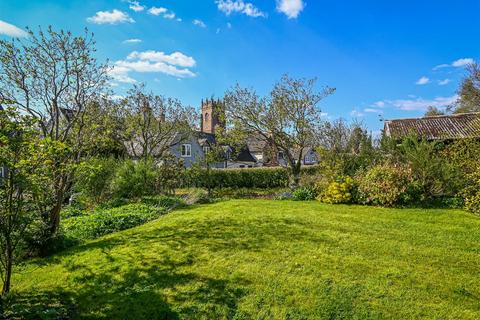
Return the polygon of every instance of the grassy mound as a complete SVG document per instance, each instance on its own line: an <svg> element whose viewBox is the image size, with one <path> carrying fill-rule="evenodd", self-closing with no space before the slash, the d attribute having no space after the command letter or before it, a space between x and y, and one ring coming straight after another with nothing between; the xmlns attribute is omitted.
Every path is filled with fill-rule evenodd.
<svg viewBox="0 0 480 320"><path fill-rule="evenodd" d="M111 319L343 319L413 318L480 319L480 268L480 219L459 210L386 209L352 206L333 206L312 202L252 200L235 200L176 211L148 224L93 240L47 259L34 261L18 270L14 276L14 293L8 300L8 312L33 318L39 312L52 318Z"/></svg>

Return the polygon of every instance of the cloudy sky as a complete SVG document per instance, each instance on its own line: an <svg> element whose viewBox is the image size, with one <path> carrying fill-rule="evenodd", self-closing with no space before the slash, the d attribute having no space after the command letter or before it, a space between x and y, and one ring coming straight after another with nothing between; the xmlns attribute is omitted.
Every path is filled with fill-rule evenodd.
<svg viewBox="0 0 480 320"><path fill-rule="evenodd" d="M455 101L458 84L465 72L465 65L480 58L478 16L480 1L418 0L391 1L377 0L355 1L293 0L149 0L130 1L124 0L68 1L46 0L0 0L0 38L23 37L26 25L32 28L50 25L79 33L86 27L96 35L99 59L108 59L115 66L111 74L114 79L114 89L121 95L135 82L146 82L148 87L155 92L179 98L186 104L198 106L202 98L214 96L221 97L226 89L237 83L255 88L264 95L282 74L287 73L296 77L318 77L320 85L337 87L337 92L322 103L321 107L326 117L362 120L374 132L384 126L379 119L420 116L430 104L441 108Z"/></svg>

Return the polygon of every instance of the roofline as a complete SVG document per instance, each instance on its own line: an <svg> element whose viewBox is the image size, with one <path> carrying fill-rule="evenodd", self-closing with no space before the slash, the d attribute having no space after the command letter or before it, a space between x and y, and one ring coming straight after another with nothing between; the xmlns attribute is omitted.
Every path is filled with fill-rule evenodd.
<svg viewBox="0 0 480 320"><path fill-rule="evenodd" d="M421 117L408 118L394 119L388 119L384 120L384 123L396 121L411 120L431 119L434 118L441 118L445 117L447 118L463 116L468 115L479 115L480 117L480 112L472 112L468 113L462 113L446 115L429 116Z"/></svg>

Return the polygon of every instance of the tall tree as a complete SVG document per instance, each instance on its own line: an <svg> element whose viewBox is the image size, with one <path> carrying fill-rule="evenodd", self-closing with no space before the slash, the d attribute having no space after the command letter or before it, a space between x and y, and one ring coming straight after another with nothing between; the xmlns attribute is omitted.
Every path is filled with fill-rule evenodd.
<svg viewBox="0 0 480 320"><path fill-rule="evenodd" d="M474 63L467 67L467 73L466 77L462 81L458 94L459 94L459 101L453 113L457 113L480 112L480 64Z"/></svg>
<svg viewBox="0 0 480 320"><path fill-rule="evenodd" d="M29 37L23 40L15 39L11 41L0 40L0 106L9 103L30 115L36 120L44 138L71 146L70 151L61 162L75 164L79 160L84 149L79 143L87 129L83 124L90 105L104 90L108 77L106 64L101 64L93 57L95 52L95 42L92 35L86 30L82 36L74 36L69 32L55 31L50 27L45 31L40 29L38 33L29 30ZM52 178L54 205L48 209L47 219L50 235L55 235L58 230L60 221L60 210L67 196L73 174L73 170L60 169L53 172Z"/></svg>
<svg viewBox="0 0 480 320"><path fill-rule="evenodd" d="M244 133L239 137L243 140L246 135L260 135L272 145L273 149L282 153L286 159L290 176L290 184L292 188L298 186L304 148L315 145L315 136L321 123L321 112L318 105L321 100L336 90L327 86L317 91L316 84L316 79L295 79L285 75L275 86L268 97L260 97L255 91L238 86L227 92L224 99L227 125L227 129Z"/></svg>
<svg viewBox="0 0 480 320"><path fill-rule="evenodd" d="M0 274L3 281L2 296L10 291L12 270L18 256L25 247L26 236L34 221L38 221L40 217L35 212L44 205L41 199L37 196L49 181L48 173L55 165L51 158L57 150L48 142L42 142L34 126L35 121L29 116L21 115L11 109L0 110L0 164L3 174L0 179Z"/></svg>
<svg viewBox="0 0 480 320"><path fill-rule="evenodd" d="M336 119L338 120L324 122L321 129L318 133L318 137L319 145L317 149L320 156L320 165L324 171L328 171L333 177L345 175L354 175L358 169L367 167L376 160L376 154L371 135L369 135L362 123L356 122L349 124L344 119Z"/></svg>
<svg viewBox="0 0 480 320"><path fill-rule="evenodd" d="M152 157L161 158L165 157L170 148L173 143L178 143L187 138L190 133L196 114L192 108L183 106L179 100L159 96L145 90L145 85L136 85L130 90L128 95L123 101L125 108L125 121L126 125L125 132L126 136L125 139L128 151L132 155L145 161Z"/></svg>

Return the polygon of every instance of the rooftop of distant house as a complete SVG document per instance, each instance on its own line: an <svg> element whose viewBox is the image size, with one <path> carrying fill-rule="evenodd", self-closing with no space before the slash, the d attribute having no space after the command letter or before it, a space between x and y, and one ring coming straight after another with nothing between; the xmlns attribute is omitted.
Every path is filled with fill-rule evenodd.
<svg viewBox="0 0 480 320"><path fill-rule="evenodd" d="M454 140L472 138L480 138L480 111L473 113L469 113L445 115L433 116L420 118L400 119L389 120L385 121L384 129L386 135L395 139L401 139L412 134L416 135L420 138L431 141L436 140Z"/></svg>

